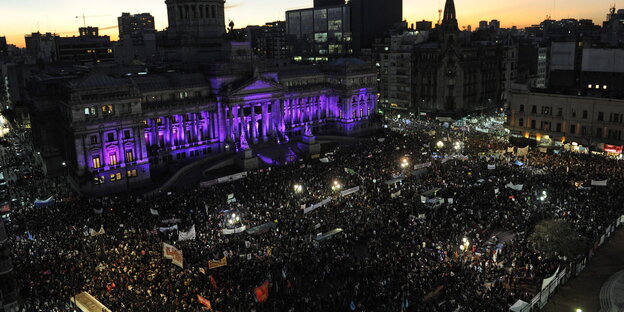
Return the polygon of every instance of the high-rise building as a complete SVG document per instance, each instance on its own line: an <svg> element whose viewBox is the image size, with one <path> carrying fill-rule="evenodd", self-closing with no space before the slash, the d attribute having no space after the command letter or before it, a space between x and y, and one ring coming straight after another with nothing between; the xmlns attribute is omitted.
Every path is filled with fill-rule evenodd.
<svg viewBox="0 0 624 312"><path fill-rule="evenodd" d="M283 21L277 21L275 22L267 23L262 26L249 26L246 28L247 32L246 37L251 43L254 54L267 59L272 59L281 60L289 58L288 48L286 41L286 23Z"/></svg>
<svg viewBox="0 0 624 312"><path fill-rule="evenodd" d="M353 51L358 55L362 49L371 49L375 38L383 37L389 30L401 26L403 19L403 0L351 0L351 12L352 16L351 21L352 25L351 27L353 35Z"/></svg>
<svg viewBox="0 0 624 312"><path fill-rule="evenodd" d="M150 13L145 13L132 15L129 13L122 13L122 16L118 17L119 35L119 41L115 47L115 59L122 63L127 63L137 59L141 61L150 61L155 57L157 52L156 45L156 38L154 22L154 18Z"/></svg>
<svg viewBox="0 0 624 312"><path fill-rule="evenodd" d="M478 30L485 30L489 29L489 25L487 21L481 21L479 22L479 26Z"/></svg>
<svg viewBox="0 0 624 312"><path fill-rule="evenodd" d="M46 64L54 62L58 60L58 55L56 47L56 40L57 36L50 33L42 34L38 32L25 36L27 56L31 59L33 63L38 62Z"/></svg>
<svg viewBox="0 0 624 312"><path fill-rule="evenodd" d="M428 31L432 30L432 22L430 21L423 20L421 21L417 21L416 24L416 30L419 31Z"/></svg>
<svg viewBox="0 0 624 312"><path fill-rule="evenodd" d="M151 14L147 13L136 14L132 15L129 13L122 13L122 16L118 17L119 38L131 36L136 35L141 35L145 33L154 33L155 31L154 18Z"/></svg>
<svg viewBox="0 0 624 312"><path fill-rule="evenodd" d="M491 20L489 24L489 27L492 31L497 32L500 30L500 21L496 20Z"/></svg>
<svg viewBox="0 0 624 312"><path fill-rule="evenodd" d="M9 54L8 51L8 47L6 39L6 37L0 37L0 60L7 59Z"/></svg>
<svg viewBox="0 0 624 312"><path fill-rule="evenodd" d="M341 5L345 4L345 0L314 0L314 7L317 8L327 6L332 6Z"/></svg>
<svg viewBox="0 0 624 312"><path fill-rule="evenodd" d="M59 61L64 62L89 63L96 63L110 61L114 61L113 45L110 40L110 36L100 36L98 27L79 27L79 36L69 37L55 37L56 49Z"/></svg>

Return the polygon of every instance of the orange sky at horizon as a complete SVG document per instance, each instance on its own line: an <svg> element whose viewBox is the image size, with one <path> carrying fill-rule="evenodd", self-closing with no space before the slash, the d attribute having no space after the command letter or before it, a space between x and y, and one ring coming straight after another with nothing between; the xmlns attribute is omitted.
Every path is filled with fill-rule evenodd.
<svg viewBox="0 0 624 312"><path fill-rule="evenodd" d="M57 33L63 36L77 35L78 28L83 24L82 18L75 17L83 14L87 15L87 25L96 26L102 29L101 34L111 36L112 41L118 37L117 18L123 12L139 13L148 12L154 15L157 29L164 29L167 25L166 6L163 0L158 1L148 0L134 0L130 2L121 0L108 0L104 6L101 1L89 0L21 0L0 4L0 36L6 36L8 43L24 47L24 36L36 31ZM503 27L517 26L521 28L542 22L548 14L555 19L570 18L591 19L598 25L606 18L612 0L596 0L589 3L585 0L566 0L565 4L556 0L532 0L500 1L493 3L489 0L455 0L456 8L460 27L470 25L476 29L480 20L498 19ZM284 14L286 10L308 7L312 7L312 0L228 0L226 4L226 24L232 19L238 28L248 25L258 25L277 20L285 20ZM444 1L404 0L404 18L411 24L423 19L436 22L438 18L438 8L443 8ZM39 10L33 11L34 6Z"/></svg>

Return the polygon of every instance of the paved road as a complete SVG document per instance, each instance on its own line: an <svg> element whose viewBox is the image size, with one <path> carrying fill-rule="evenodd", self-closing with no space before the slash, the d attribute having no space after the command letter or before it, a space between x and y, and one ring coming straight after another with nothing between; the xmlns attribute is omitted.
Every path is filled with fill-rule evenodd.
<svg viewBox="0 0 624 312"><path fill-rule="evenodd" d="M579 308L586 312L599 312L601 309L601 290L604 284L615 274L624 269L624 229L620 229L603 245L596 255L591 261L583 273L558 290L542 311L549 312L573 312ZM624 298L624 293L620 295Z"/></svg>

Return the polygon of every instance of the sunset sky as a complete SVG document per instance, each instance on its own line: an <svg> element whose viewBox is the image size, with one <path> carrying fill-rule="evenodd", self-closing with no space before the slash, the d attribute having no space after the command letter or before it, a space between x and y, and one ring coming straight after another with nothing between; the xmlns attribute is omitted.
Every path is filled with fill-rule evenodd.
<svg viewBox="0 0 624 312"><path fill-rule="evenodd" d="M6 36L9 43L24 47L24 35L33 32L53 32L66 36L75 35L83 20L74 17L83 14L98 17L87 18L87 25L110 29L100 32L109 35L116 41L118 30L114 28L117 24L117 17L123 12L137 13L148 12L155 16L157 30L167 27L165 0L18 0L3 0L0 4L0 36ZM601 24L614 0L554 0L455 0L460 26L472 25L474 30L480 20L499 19L503 27L517 26L522 27L541 22L549 14L555 19L568 18L583 18L592 19L596 24ZM312 7L312 0L227 0L226 21L233 20L238 28L248 25L256 25L275 20L285 20L284 12L290 9ZM410 24L418 20L427 19L435 22L438 18L437 9L444 6L444 0L435 1L419 0L404 0L404 17Z"/></svg>

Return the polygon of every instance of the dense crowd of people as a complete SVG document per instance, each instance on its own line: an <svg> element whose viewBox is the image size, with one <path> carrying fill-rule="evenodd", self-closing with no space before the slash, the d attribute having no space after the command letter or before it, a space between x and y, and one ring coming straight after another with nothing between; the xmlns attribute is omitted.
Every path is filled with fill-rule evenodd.
<svg viewBox="0 0 624 312"><path fill-rule="evenodd" d="M147 197L74 198L56 188L51 193L60 201L46 207L25 206L15 210L8 228L24 311L69 311L71 297L85 290L113 311L200 311L197 294L211 301L213 311L505 311L518 299L530 300L545 278L570 259L544 257L526 241L537 222L546 219L565 219L590 241L595 241L621 212L624 195L621 184L609 183L606 187L579 189L579 183L606 179L617 181L624 177L622 162L604 157L564 152L556 154L531 151L521 167L514 163L517 157L507 152L507 139L473 131L461 132L435 123L415 121L390 123L392 130L337 148L322 162L317 159L296 161L290 165L260 169L234 182ZM272 221L277 226L265 232L223 235L225 210L235 211L249 229ZM163 257L163 241L183 251L184 264L182 269ZM197 238L178 242L178 232L159 229L175 223L181 232L195 226ZM268 280L269 294L268 300L259 303L253 290ZM306 214L301 209L322 201L331 196L331 203ZM209 269L207 261L227 258L227 266ZM339 228L342 232L321 241L317 235ZM20 187L23 191L43 187L36 180ZM358 192L340 197L340 191L360 186ZM104 235L91 236L88 229L105 229ZM413 166L430 162L431 166L414 171ZM521 191L506 187L510 183L524 186ZM234 194L235 202L228 200L228 194Z"/></svg>

